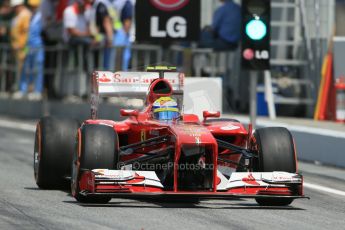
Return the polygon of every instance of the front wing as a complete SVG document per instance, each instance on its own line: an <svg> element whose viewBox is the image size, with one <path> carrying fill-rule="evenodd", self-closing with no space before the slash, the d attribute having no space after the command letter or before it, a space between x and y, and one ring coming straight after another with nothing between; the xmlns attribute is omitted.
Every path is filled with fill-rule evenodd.
<svg viewBox="0 0 345 230"><path fill-rule="evenodd" d="M187 198L190 197L203 199L218 198L257 198L261 197L278 198L305 198L303 191L303 177L299 174L283 172L233 172L228 179L219 170L217 176L217 188L212 191L169 191L165 190L163 185L154 171L109 170L105 169L96 169L92 170L87 170L82 172L79 182L80 194L87 197L99 196L117 198L154 197L183 197Z"/></svg>

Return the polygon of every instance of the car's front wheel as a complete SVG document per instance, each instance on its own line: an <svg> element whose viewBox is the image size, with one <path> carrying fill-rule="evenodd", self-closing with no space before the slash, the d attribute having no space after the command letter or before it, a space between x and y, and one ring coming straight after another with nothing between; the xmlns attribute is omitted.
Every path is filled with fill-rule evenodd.
<svg viewBox="0 0 345 230"><path fill-rule="evenodd" d="M293 139L291 134L286 128L278 127L271 127L258 129L254 132L255 144L258 152L258 161L256 161L255 170L259 172L266 172L281 171L293 173L296 173L297 167L297 162ZM256 198L257 203L264 206L284 206L288 205L292 203L293 199L289 198Z"/></svg>
<svg viewBox="0 0 345 230"><path fill-rule="evenodd" d="M76 199L78 201L84 203L108 203L111 198L105 197L96 197L92 198L86 197L80 194L79 187L79 178L83 170L102 169L115 169L119 160L118 139L117 135L113 128L108 126L102 125L95 125L87 124L82 126L78 133L78 141L77 150L74 155L73 162L72 177L71 184L72 194Z"/></svg>

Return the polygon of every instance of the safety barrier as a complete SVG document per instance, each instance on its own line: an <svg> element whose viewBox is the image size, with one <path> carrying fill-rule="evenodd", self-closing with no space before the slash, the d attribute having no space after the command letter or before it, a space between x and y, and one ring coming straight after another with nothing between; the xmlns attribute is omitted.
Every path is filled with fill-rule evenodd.
<svg viewBox="0 0 345 230"><path fill-rule="evenodd" d="M149 44L133 44L130 49L131 57L129 63L124 63L124 53L127 52L125 47L118 46L108 47L99 47L71 46L60 44L55 46L49 46L33 49L28 52L35 52L35 50L44 49L45 57L44 73L46 81L49 81L49 90L54 90L57 97L62 98L70 96L76 96L80 97L88 94L89 80L90 73L95 70L123 70L127 65L133 70L141 70L150 65L165 64L178 66L181 71L185 72L187 76L223 76L227 74L229 69L233 69L234 65L238 66L238 64L232 64L232 60L231 56L224 52L215 53L210 49L188 48L176 45L171 46L167 49L159 45ZM0 95L9 94L17 91L22 72L20 67L21 63L15 58L15 51L7 44L0 44ZM35 67L31 70L23 70L26 75L39 70ZM232 73L232 77L240 75Z"/></svg>

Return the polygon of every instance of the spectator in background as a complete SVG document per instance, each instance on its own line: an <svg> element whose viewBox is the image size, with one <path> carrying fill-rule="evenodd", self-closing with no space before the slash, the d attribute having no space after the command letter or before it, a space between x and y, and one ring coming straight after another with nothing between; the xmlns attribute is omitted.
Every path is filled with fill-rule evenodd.
<svg viewBox="0 0 345 230"><path fill-rule="evenodd" d="M9 27L11 16L12 18L12 11L10 5L10 1L8 0L1 0L0 3L0 43L8 43L9 41L8 33L10 26Z"/></svg>
<svg viewBox="0 0 345 230"><path fill-rule="evenodd" d="M58 42L62 40L62 23L63 13L66 7L68 6L69 0L42 0L42 3L40 9L42 16L42 22L44 38L46 39L54 45Z"/></svg>
<svg viewBox="0 0 345 230"><path fill-rule="evenodd" d="M65 9L63 14L64 40L67 43L71 45L91 45L93 42L89 28L90 18L90 7L91 0L76 0L75 3L69 6Z"/></svg>
<svg viewBox="0 0 345 230"><path fill-rule="evenodd" d="M104 52L104 59L103 68L109 70L111 67L111 47L113 44L114 22L117 20L117 14L114 9L109 0L95 0L92 5L90 23L90 29L91 33L94 37L98 43L105 47ZM95 66L99 66L100 62Z"/></svg>
<svg viewBox="0 0 345 230"><path fill-rule="evenodd" d="M75 1L71 0L56 0L54 1L58 3L56 4L55 2L56 8L55 13L55 17L57 22L61 22L63 18L63 14L64 10L68 7L68 5L72 4Z"/></svg>
<svg viewBox="0 0 345 230"><path fill-rule="evenodd" d="M42 29L42 17L41 13L38 9L40 5L40 0L28 0L28 4L30 7L32 12L32 16L30 22L29 31L28 35L27 48L28 52L25 58L19 88L20 90L18 96L22 96L31 91L28 95L29 100L42 100L43 82L43 70L44 58L43 43L41 35Z"/></svg>
<svg viewBox="0 0 345 230"><path fill-rule="evenodd" d="M9 37L10 25L12 16L13 16L9 0L0 0L0 43L4 43L4 44L8 45L10 41ZM0 87L1 89L5 89L6 92L0 92L0 96L4 95L8 96L7 91L11 89L11 82L12 84L14 78L12 77L11 76L6 66L3 66L0 64ZM10 51L1 47L0 59L0 63L7 63L8 63L9 60L7 55L3 55L10 53Z"/></svg>
<svg viewBox="0 0 345 230"><path fill-rule="evenodd" d="M68 71L62 74L62 78L61 83L66 84L60 91L62 97L63 95L66 101L78 101L80 96L87 96L85 90L86 86L89 82L87 73L90 71L88 63L89 52L90 46L96 45L96 41L94 40L90 31L90 26L91 0L76 0L74 3L66 8L63 14L64 36L64 40L70 47L67 56L63 60L67 66L71 64L76 67L77 73Z"/></svg>
<svg viewBox="0 0 345 230"><path fill-rule="evenodd" d="M231 0L220 0L223 4L214 12L212 26L205 28L202 32L199 46L203 48L212 48L216 50L232 50L237 49L241 34L241 9L239 5L235 3Z"/></svg>
<svg viewBox="0 0 345 230"><path fill-rule="evenodd" d="M130 32L132 25L134 11L134 7L135 1L133 0L112 0L113 4L119 15L121 25L118 25L117 28L116 32L114 35L114 42L113 44L117 46L123 46L125 47L123 51L122 70L128 70L131 56L130 47L131 49Z"/></svg>
<svg viewBox="0 0 345 230"><path fill-rule="evenodd" d="M63 13L65 9L72 0L42 0L40 11L42 15L42 36L44 44L46 47L59 45L58 44L63 41L63 25L62 21L63 17ZM54 85L55 74L48 70L56 69L57 59L57 50L46 50L44 54L45 59L44 64L46 70L44 77L44 84L47 89L48 97L53 98L57 97L57 94Z"/></svg>
<svg viewBox="0 0 345 230"><path fill-rule="evenodd" d="M44 41L48 43L47 45L55 45L59 42L63 41L63 14L65 10L69 4L75 1L73 0L42 0L41 6L40 9L42 15L42 19L43 33Z"/></svg>
<svg viewBox="0 0 345 230"><path fill-rule="evenodd" d="M122 22L122 28L127 34L130 32L132 25L134 11L134 7L135 1L133 0L112 0L114 6L119 13L121 24Z"/></svg>
<svg viewBox="0 0 345 230"><path fill-rule="evenodd" d="M15 16L12 20L11 25L11 30L10 34L11 46L15 54L18 69L16 70L21 73L24 60L27 52L26 47L28 36L29 25L31 17L31 13L28 8L24 4L24 0L11 0L10 5L14 10ZM13 95L14 98L18 98L22 97L22 93L19 91Z"/></svg>

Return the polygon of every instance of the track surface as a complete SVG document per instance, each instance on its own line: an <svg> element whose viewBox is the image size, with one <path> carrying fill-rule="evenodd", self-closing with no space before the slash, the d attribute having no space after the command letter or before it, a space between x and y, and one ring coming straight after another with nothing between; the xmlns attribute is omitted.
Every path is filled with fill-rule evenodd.
<svg viewBox="0 0 345 230"><path fill-rule="evenodd" d="M43 190L38 189L34 181L32 164L33 160L33 152L34 132L0 127L0 229L199 229L314 229L345 229L345 196L333 194L306 188L305 193L312 198L297 200L289 207L260 207L252 200L217 200L203 201L198 204L171 203L118 199L112 199L108 205L82 205L75 202L68 192ZM345 181L340 178L336 179L330 176L321 176L316 174L322 174L323 167L314 168L313 166L303 164L300 168L305 177L306 182L322 185L340 190L345 192ZM312 169L308 173L304 168Z"/></svg>

